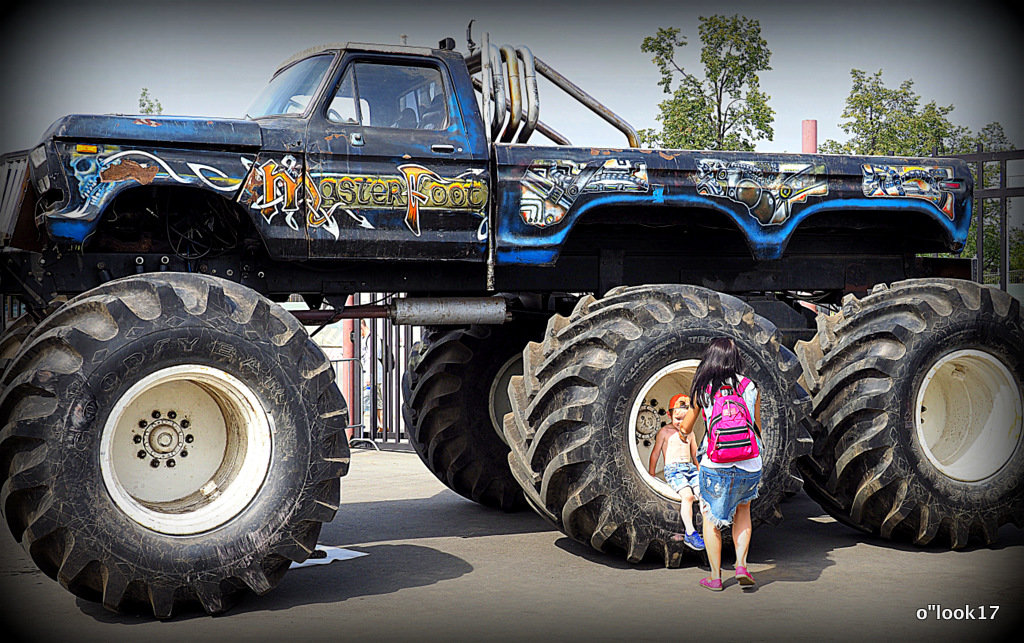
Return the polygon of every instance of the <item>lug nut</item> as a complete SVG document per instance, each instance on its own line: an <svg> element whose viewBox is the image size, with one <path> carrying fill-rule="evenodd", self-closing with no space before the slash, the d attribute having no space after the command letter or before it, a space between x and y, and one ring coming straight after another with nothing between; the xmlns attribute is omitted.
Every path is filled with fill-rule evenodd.
<svg viewBox="0 0 1024 643"><path fill-rule="evenodd" d="M155 459L152 459L149 465L153 468L158 468L159 466L159 460Z"/></svg>
<svg viewBox="0 0 1024 643"><path fill-rule="evenodd" d="M140 428L144 428L147 426L147 422L144 420L140 420L138 424Z"/></svg>
<svg viewBox="0 0 1024 643"><path fill-rule="evenodd" d="M174 459L169 459L167 462L166 466L170 468L176 467L176 463Z"/></svg>
<svg viewBox="0 0 1024 643"><path fill-rule="evenodd" d="M187 419L183 419L180 424L183 429L187 429L190 425L190 421Z"/></svg>
<svg viewBox="0 0 1024 643"><path fill-rule="evenodd" d="M145 459L147 453L143 450L139 450L137 453L137 457L140 459Z"/></svg>
<svg viewBox="0 0 1024 643"><path fill-rule="evenodd" d="M172 419L172 420L176 418L177 416L176 412L172 410L168 412L168 418Z"/></svg>
<svg viewBox="0 0 1024 643"><path fill-rule="evenodd" d="M187 450L183 450L180 452L180 456L183 457L183 458L188 456L188 452Z"/></svg>
<svg viewBox="0 0 1024 643"><path fill-rule="evenodd" d="M159 410L153 410L151 414L152 418L156 419L161 417L161 414Z"/></svg>
<svg viewBox="0 0 1024 643"><path fill-rule="evenodd" d="M194 440L194 436L190 434L185 436L185 442L191 444Z"/></svg>
<svg viewBox="0 0 1024 643"><path fill-rule="evenodd" d="M137 435L133 435L133 442L137 444L141 443L142 441L142 437L136 434Z"/></svg>

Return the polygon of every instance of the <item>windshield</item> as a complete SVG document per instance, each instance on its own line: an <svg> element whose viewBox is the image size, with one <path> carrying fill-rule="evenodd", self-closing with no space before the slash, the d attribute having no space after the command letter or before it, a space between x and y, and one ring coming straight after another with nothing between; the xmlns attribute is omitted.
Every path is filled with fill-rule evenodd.
<svg viewBox="0 0 1024 643"><path fill-rule="evenodd" d="M332 61L335 55L331 53L311 57L294 64L275 76L266 87L256 98L247 110L247 117L254 118L275 115L299 114L304 112Z"/></svg>

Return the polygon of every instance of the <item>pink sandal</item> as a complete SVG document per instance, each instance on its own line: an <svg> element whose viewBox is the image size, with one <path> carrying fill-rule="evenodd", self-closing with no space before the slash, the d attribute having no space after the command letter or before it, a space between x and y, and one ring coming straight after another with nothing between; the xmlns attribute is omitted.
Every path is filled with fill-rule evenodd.
<svg viewBox="0 0 1024 643"><path fill-rule="evenodd" d="M723 591L722 579L719 579L704 578L700 580L699 584L703 587L712 591Z"/></svg>
<svg viewBox="0 0 1024 643"><path fill-rule="evenodd" d="M741 586L751 586L755 585L755 581L748 571L746 567L742 566L737 566L735 569L735 576Z"/></svg>

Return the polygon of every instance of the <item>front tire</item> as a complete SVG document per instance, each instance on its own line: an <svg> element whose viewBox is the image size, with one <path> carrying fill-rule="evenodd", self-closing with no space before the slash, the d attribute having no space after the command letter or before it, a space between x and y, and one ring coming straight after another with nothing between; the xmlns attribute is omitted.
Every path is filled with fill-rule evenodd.
<svg viewBox="0 0 1024 643"><path fill-rule="evenodd" d="M801 488L794 461L811 446L805 417L810 403L796 383L800 368L794 356L779 343L776 328L739 299L699 287L672 285L616 288L600 301L590 296L580 301L570 317L552 317L542 344L530 343L524 353L524 376L511 378L512 411L504 423L512 470L534 508L564 533L599 550L622 553L633 563L652 553L673 568L681 563L684 546L669 537L680 530L678 497L646 472L647 463L637 456L637 412L661 380L687 371L690 379L706 345L717 336L735 339L748 366L746 375L759 384L765 449L760 496L752 505L755 524L780 520L779 504L787 492ZM687 383L680 379L674 391L688 390Z"/></svg>
<svg viewBox="0 0 1024 643"><path fill-rule="evenodd" d="M1010 521L1024 527L1024 442L1021 417L1024 404L1024 331L1019 302L1002 291L963 280L908 280L876 288L862 300L847 296L839 313L819 319L819 332L812 341L797 348L814 398L814 415L822 422L811 456L803 460L807 492L838 520L872 534L922 545L940 542L958 550L970 542L993 543L1000 525Z"/></svg>
<svg viewBox="0 0 1024 643"><path fill-rule="evenodd" d="M9 325L0 336L0 377L2 377L7 367L20 349L23 343L37 323L33 317L27 313L20 316Z"/></svg>
<svg viewBox="0 0 1024 643"><path fill-rule="evenodd" d="M38 327L9 368L0 405L0 469L4 482L0 501L8 526L42 570L75 594L120 612L146 612L165 619L181 604L198 601L209 614L223 611L247 589L261 595L278 584L291 562L305 560L313 550L322 524L332 519L339 503L340 481L348 466L344 403L324 355L289 313L244 287L204 275L167 273L122 279L104 285L66 304Z"/></svg>

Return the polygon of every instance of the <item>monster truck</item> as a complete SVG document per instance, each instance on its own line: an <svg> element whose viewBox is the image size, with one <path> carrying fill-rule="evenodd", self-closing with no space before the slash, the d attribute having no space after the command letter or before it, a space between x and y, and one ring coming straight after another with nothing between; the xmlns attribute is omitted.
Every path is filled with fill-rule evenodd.
<svg viewBox="0 0 1024 643"><path fill-rule="evenodd" d="M0 224L2 291L27 307L4 335L0 435L1 506L9 529L41 569L75 594L119 611L146 611L163 618L190 601L215 614L244 592L264 593L314 550L321 525L334 517L349 458L345 406L331 367L304 327L370 314L429 328L403 383L403 412L411 443L428 468L451 489L475 501L506 510L529 505L565 533L602 551L679 566L685 553L674 540L679 496L647 468L651 444L671 394L688 389L702 349L715 336L735 338L762 393L765 472L754 514L756 524L779 520L781 500L802 487L843 522L886 537L961 547L970 541L991 542L1002 523L1022 523L1021 391L1024 337L1019 304L1003 292L969 282L969 261L920 256L963 249L971 214L973 182L966 163L956 160L639 149L631 127L524 47L494 46L486 38L463 56L447 38L436 48L350 44L313 48L283 63L242 120L75 114L56 121L33 150L3 156L4 188ZM577 148L539 118L538 73L625 133L624 149ZM385 305L345 307L348 296L361 292L403 293ZM277 303L298 294L310 310L290 313ZM557 145L529 144L535 132Z"/></svg>

